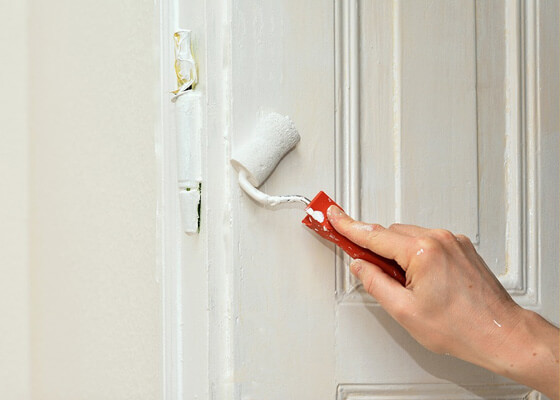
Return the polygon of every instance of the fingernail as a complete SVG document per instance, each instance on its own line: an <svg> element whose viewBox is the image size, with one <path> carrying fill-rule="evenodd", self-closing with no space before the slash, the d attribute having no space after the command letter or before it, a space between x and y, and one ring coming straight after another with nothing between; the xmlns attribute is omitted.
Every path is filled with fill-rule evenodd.
<svg viewBox="0 0 560 400"><path fill-rule="evenodd" d="M328 208L327 213L329 219L332 218L337 218L345 214L344 213L338 206L332 205Z"/></svg>
<svg viewBox="0 0 560 400"><path fill-rule="evenodd" d="M350 265L351 272L357 277L362 269L362 265L360 261L361 260L353 260Z"/></svg>

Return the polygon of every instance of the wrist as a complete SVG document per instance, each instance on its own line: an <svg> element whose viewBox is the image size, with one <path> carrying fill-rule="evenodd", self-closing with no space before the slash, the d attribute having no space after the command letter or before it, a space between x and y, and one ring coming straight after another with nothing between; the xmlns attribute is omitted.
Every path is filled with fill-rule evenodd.
<svg viewBox="0 0 560 400"><path fill-rule="evenodd" d="M499 339L500 343L494 350L487 349L484 365L489 370L541 391L551 398L558 399L559 349L559 336L558 329L536 313L520 308L510 330L505 330Z"/></svg>

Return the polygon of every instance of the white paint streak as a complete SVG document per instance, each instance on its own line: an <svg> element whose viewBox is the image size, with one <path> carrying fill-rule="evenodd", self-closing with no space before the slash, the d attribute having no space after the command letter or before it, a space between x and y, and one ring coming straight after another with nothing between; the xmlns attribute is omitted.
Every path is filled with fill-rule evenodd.
<svg viewBox="0 0 560 400"><path fill-rule="evenodd" d="M308 214L314 219L320 223L323 223L325 219L324 215L321 211L315 210L314 210L311 208L307 208L306 211L307 215Z"/></svg>
<svg viewBox="0 0 560 400"><path fill-rule="evenodd" d="M373 226L370 224L360 224L356 226L356 229L364 231L368 231L369 232L373 231Z"/></svg>

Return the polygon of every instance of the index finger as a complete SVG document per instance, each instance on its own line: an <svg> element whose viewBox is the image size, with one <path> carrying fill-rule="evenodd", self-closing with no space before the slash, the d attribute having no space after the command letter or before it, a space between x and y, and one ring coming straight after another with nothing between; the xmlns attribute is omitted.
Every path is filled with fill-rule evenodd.
<svg viewBox="0 0 560 400"><path fill-rule="evenodd" d="M378 224L367 224L353 219L346 214L339 208L333 205L327 211L327 217L332 226L341 234L353 242L374 252L386 258L393 259L406 271L408 267L407 256L408 250L411 244L412 237L389 230Z"/></svg>

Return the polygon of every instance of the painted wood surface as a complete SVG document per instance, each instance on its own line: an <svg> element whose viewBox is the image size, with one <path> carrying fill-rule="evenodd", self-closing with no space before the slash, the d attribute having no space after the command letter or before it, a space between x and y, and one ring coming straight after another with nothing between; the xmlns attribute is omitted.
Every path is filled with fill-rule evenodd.
<svg viewBox="0 0 560 400"><path fill-rule="evenodd" d="M468 235L516 300L557 322L558 286L558 91L557 4L551 1L364 1L356 0L259 2L255 0L239 0L179 6L177 25L194 31L195 56L199 60L200 91L206 96L201 231L199 237L180 237L181 253L175 272L182 284L174 288L179 311L168 320L175 325L177 362L169 362L169 369L181 367L182 389L175 392L179 398L275 399L298 398L314 399L393 398L422 398L425 387L432 398L524 398L526 390L484 370L449 357L432 354L419 345L367 296L348 273L345 259L299 224L304 213L293 209L272 211L262 208L239 189L229 158L232 149L248 141L260 113L272 110L292 117L303 140L282 162L262 188L267 193L314 195L319 189L333 195L355 217L386 224L397 221L442 227Z"/></svg>
<svg viewBox="0 0 560 400"><path fill-rule="evenodd" d="M278 399L285 398L333 398L335 393L334 366L334 276L332 268L334 255L332 248L316 238L300 224L305 213L296 209L271 211L260 206L232 185L233 214L232 259L235 276L232 297L235 379L236 389L241 397ZM291 117L297 126L302 138L296 149L285 158L261 189L272 194L301 194L312 197L321 189L334 191L334 122L333 9L320 1L302 2L297 0L265 3L254 0L235 1L232 13L232 40L231 147L238 146L250 139L258 114L264 111L275 111Z"/></svg>

